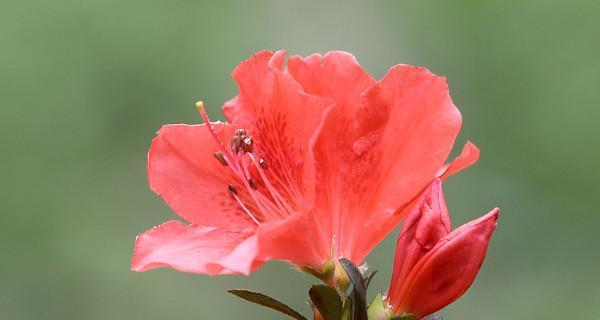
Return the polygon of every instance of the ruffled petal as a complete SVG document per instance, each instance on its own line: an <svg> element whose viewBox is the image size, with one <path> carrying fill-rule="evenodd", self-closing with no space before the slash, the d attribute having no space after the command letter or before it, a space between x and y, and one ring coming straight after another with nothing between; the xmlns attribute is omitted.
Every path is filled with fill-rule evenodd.
<svg viewBox="0 0 600 320"><path fill-rule="evenodd" d="M436 176L437 172L447 158L461 125L461 118L449 95L445 79L434 75L424 68L401 65L392 68L382 80L363 93L360 105L353 113L335 107L328 113L320 134L313 147L318 182L317 187L318 204L323 209L319 216L329 227L341 254L360 264L370 249L387 235L408 212L405 210ZM367 228L371 225L385 226L385 228Z"/></svg>
<svg viewBox="0 0 600 320"><path fill-rule="evenodd" d="M340 51L333 51L325 54L313 54L305 58L297 55L289 57L286 71L302 86L305 92L316 95L333 99L335 106L325 111L325 117L332 119L338 124L351 122L352 117L358 108L361 94L377 82L363 69L352 54ZM320 163L314 157L315 145L320 138L316 133L309 146L309 151L308 161L315 159L313 162L307 162L304 178L306 185L314 185L313 180L317 180L321 184L322 174L318 167L327 167L325 163ZM328 124L324 122L322 126L317 129L318 134L325 125L329 137L346 135L348 127ZM318 219L320 220L321 228L327 230L330 242L332 236L331 231L334 221L317 210ZM330 142L336 144L337 140ZM317 186L317 190L322 189Z"/></svg>
<svg viewBox="0 0 600 320"><path fill-rule="evenodd" d="M238 84L240 91L239 95L224 104L223 109L223 113L229 123L234 123L239 126L246 129L253 125L254 121L254 115L258 112L257 107L261 102L269 100L272 90L275 70L270 66L278 63L269 63L274 52L266 51L262 51L255 54L248 59L241 62L234 70L231 75L235 79Z"/></svg>
<svg viewBox="0 0 600 320"><path fill-rule="evenodd" d="M378 145L371 150L381 152L375 172L372 176L377 182L381 212L393 212L401 205L413 197L434 179L435 175L444 162L450 152L461 126L461 115L451 100L445 78L436 76L424 68L401 65L395 67L374 87L366 93L362 128L366 133L355 143L357 148L365 144L371 144L371 135L378 135Z"/></svg>
<svg viewBox="0 0 600 320"><path fill-rule="evenodd" d="M184 272L214 275L221 274L233 274L238 273L247 274L259 267L263 262L256 260L257 247L250 245L253 236L253 230L239 231L231 231L210 227L186 225L178 221L171 220L153 228L140 235L136 239L134 253L131 266L134 271L140 272L162 267L169 267ZM236 250L242 245L242 250Z"/></svg>
<svg viewBox="0 0 600 320"><path fill-rule="evenodd" d="M253 137L257 154L264 158L270 169L268 173L274 186L286 199L294 204L296 208L303 207L311 207L314 197L314 185L304 182L302 177L314 175L304 170L313 170L311 165L309 169L304 164L313 162L307 154L309 142L322 123L325 110L333 104L333 100L314 95L306 94L300 85L289 75L282 71L285 55L283 51L273 52L263 51L243 62L233 71L232 76L239 85L239 95L225 104L222 109L226 117L233 126L246 129Z"/></svg>
<svg viewBox="0 0 600 320"><path fill-rule="evenodd" d="M468 141L463 148L460 155L455 158L451 163L445 165L438 171L437 176L444 180L450 176L472 165L478 161L480 153L479 149L470 141Z"/></svg>
<svg viewBox="0 0 600 320"><path fill-rule="evenodd" d="M484 216L468 223L455 230L443 239L428 253L422 258L409 275L400 298L401 304L394 306L397 312L411 312L416 319L420 319L444 307L459 298L472 284L485 258L490 238L495 228L499 210L496 208Z"/></svg>
<svg viewBox="0 0 600 320"><path fill-rule="evenodd" d="M398 295L401 287L405 282L408 275L417 262L438 243L439 240L450 233L451 229L450 220L444 197L440 180L436 179L422 198L420 204L407 218L398 237L397 245L395 253L394 264L392 278L388 292L388 296L392 304L397 303L395 299Z"/></svg>
<svg viewBox="0 0 600 320"><path fill-rule="evenodd" d="M311 215L299 214L284 220L267 224L262 226L258 235L260 248L259 259L264 260L276 259L289 262L297 266L304 267L308 266L317 269L329 258L331 244L330 240L323 238L319 231L318 224L313 220Z"/></svg>
<svg viewBox="0 0 600 320"><path fill-rule="evenodd" d="M330 98L334 100L337 106L344 108L347 112L351 112L359 106L359 100L361 93L370 87L375 84L375 80L361 67L354 56L350 53L339 51L332 51L322 56L319 54L314 54L304 58L297 56L292 56L288 59L287 70L304 89L307 93Z"/></svg>
<svg viewBox="0 0 600 320"><path fill-rule="evenodd" d="M228 192L228 185L234 180L229 169L215 158L214 153L220 148L210 134L208 128L204 125L171 125L163 126L158 132L158 136L153 140L148 157L148 178L151 189L157 194L161 196L174 212L193 224L238 230L246 229L254 225L252 221L241 209ZM216 123L212 125L215 132L222 140L227 141L232 138L235 128L226 124Z"/></svg>
<svg viewBox="0 0 600 320"><path fill-rule="evenodd" d="M243 62L232 72L232 76L239 85L239 95L224 106L224 112L229 122L235 126L240 126L245 128L255 135L259 135L276 140L280 139L289 141L269 141L274 143L291 144L298 149L306 147L316 128L322 121L322 116L325 109L333 104L333 100L304 93L300 85L290 76L281 70L285 55L283 51L272 52L264 51ZM261 143L261 139L257 139L257 143Z"/></svg>

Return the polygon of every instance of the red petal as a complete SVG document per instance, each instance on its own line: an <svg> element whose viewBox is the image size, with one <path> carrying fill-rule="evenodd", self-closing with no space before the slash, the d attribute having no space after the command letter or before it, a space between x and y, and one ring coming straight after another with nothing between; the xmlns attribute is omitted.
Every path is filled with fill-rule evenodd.
<svg viewBox="0 0 600 320"><path fill-rule="evenodd" d="M313 54L305 58L296 55L289 58L286 71L302 86L305 92L319 96L331 98L335 101L335 106L326 110L325 115L334 118L341 122L348 118L339 117L342 113L348 117L354 113L359 106L360 95L377 82L363 69L352 54L341 51L333 51L327 53L323 56L319 54ZM308 162L304 177L306 185L312 186L314 178L321 179L321 173L315 176L316 165L321 167L321 163ZM314 159L313 152L313 146L319 137L316 133L310 145L308 161ZM326 229L330 229L331 220L320 215L319 219ZM343 127L335 133L330 132L330 136L338 134L343 136L346 132ZM322 125L315 132L320 132ZM334 131L330 127L329 131Z"/></svg>
<svg viewBox="0 0 600 320"><path fill-rule="evenodd" d="M331 98L335 101L338 106L342 106L349 112L355 109L359 106L359 102L360 94L370 87L375 84L375 80L360 66L353 55L346 52L335 51L327 53L323 57L319 54L314 54L304 59L299 56L293 56L288 59L287 70L304 89L308 93Z"/></svg>
<svg viewBox="0 0 600 320"><path fill-rule="evenodd" d="M326 219L330 216L331 232L343 255L351 259L356 263L360 263L374 246L385 237L400 220L407 212L398 210L408 205L434 178L450 152L461 123L460 114L451 101L445 79L436 76L423 68L401 65L391 69L384 79L364 93L361 106L352 113L335 106L329 113L314 148L319 180L317 192L323 211L319 218ZM369 228L376 225L386 228Z"/></svg>
<svg viewBox="0 0 600 320"><path fill-rule="evenodd" d="M313 95L307 95L293 78L280 70L282 65L285 52L279 51L274 54L270 52L261 52L243 62L233 71L232 75L239 87L239 95L231 103L227 103L224 107L224 113L231 123L262 135L267 134L279 135L278 139L285 138L289 139L299 146L306 147L316 128L321 122L324 110L333 103L330 99L321 98ZM271 125L275 127L260 127Z"/></svg>
<svg viewBox="0 0 600 320"><path fill-rule="evenodd" d="M319 226L309 215L303 214L299 214L282 221L274 222L261 226L259 236L260 251L259 258L263 260L278 259L276 260L286 261L298 266L308 266L317 269L330 257L330 252L331 244L330 239L323 238L319 231Z"/></svg>
<svg viewBox="0 0 600 320"><path fill-rule="evenodd" d="M160 129L157 137L153 140L148 157L148 178L152 190L163 198L170 207L179 215L192 223L206 226L225 227L229 230L240 230L254 226L252 221L232 198L228 191L228 185L233 179L227 167L222 165L214 156L214 152L219 149L205 125L167 125ZM212 124L216 134L227 142L233 136L234 128L224 124Z"/></svg>
<svg viewBox="0 0 600 320"><path fill-rule="evenodd" d="M444 197L440 180L436 179L421 199L421 203L407 218L403 225L399 235L395 254L392 278L388 292L388 297L392 304L396 304L400 303L396 299L402 287L405 283L408 275L419 260L437 244L439 240L448 234L451 230L450 220Z"/></svg>
<svg viewBox="0 0 600 320"><path fill-rule="evenodd" d="M470 141L468 141L463 148L460 155L455 158L451 163L445 165L438 171L437 176L444 180L450 176L472 165L478 161L480 153L479 149Z"/></svg>
<svg viewBox="0 0 600 320"><path fill-rule="evenodd" d="M137 237L131 266L133 270L139 272L161 267L169 267L180 271L187 272L213 275L238 273L247 274L259 267L263 263L256 260L256 245L252 245L253 241L253 231L230 231L208 227L185 225L177 221L171 220L149 230ZM241 246L244 250L235 250Z"/></svg>
<svg viewBox="0 0 600 320"><path fill-rule="evenodd" d="M238 83L240 90L240 95L228 102L224 104L223 109L224 114L229 123L234 123L240 127L248 129L253 123L253 115L257 112L256 108L262 101L266 101L272 93L272 89L274 78L274 71L269 62L274 53L267 51L262 51L255 54L248 59L241 62L234 70L231 75Z"/></svg>
<svg viewBox="0 0 600 320"><path fill-rule="evenodd" d="M378 160L375 178L383 184L378 183L383 209L393 211L413 197L434 179L436 172L440 168L450 152L461 125L460 113L451 101L445 79L434 75L424 68L401 65L392 69L377 85L367 92L362 125L365 132L379 135L379 142L376 149L382 153ZM368 133L357 142L371 143Z"/></svg>
<svg viewBox="0 0 600 320"><path fill-rule="evenodd" d="M460 227L441 240L433 249L422 258L408 277L406 285L400 298L401 304L394 307L396 312L411 312L418 320L448 305L460 297L470 286L474 280L485 258L490 238L495 228L499 210L496 208L484 216Z"/></svg>
<svg viewBox="0 0 600 320"><path fill-rule="evenodd" d="M270 52L262 52L241 63L231 74L239 85L239 95L225 104L222 109L226 117L234 126L244 128L253 136L257 153L264 157L269 165L269 174L276 175L274 186L298 207L303 206L310 207L313 200L313 185L304 183L302 177L313 173L304 172L313 168L305 168L305 163L311 162L307 155L309 142L323 121L323 115L326 108L333 104L332 100L312 95L306 94L298 83L288 74L281 71L285 53L280 51L274 54Z"/></svg>

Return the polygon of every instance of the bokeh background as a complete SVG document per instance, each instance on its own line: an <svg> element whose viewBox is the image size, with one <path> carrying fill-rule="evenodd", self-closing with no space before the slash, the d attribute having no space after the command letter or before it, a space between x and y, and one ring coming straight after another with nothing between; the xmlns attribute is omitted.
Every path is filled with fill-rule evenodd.
<svg viewBox="0 0 600 320"><path fill-rule="evenodd" d="M289 53L304 55L338 49L353 52L364 67L378 78L397 62L425 66L449 79L452 97L463 113L464 125L458 144L471 137L483 150L479 164L450 180L445 187L455 226L499 206L502 210L501 222L492 242L488 258L473 288L457 302L439 313L449 319L600 319L600 251L598 207L600 168L600 1L380 1L376 2L220 1L94 1L3 1L0 5L0 200L0 319L284 319L280 315L226 295L227 288L241 287L266 292L308 314L305 291L315 279L293 271L286 263L270 263L250 277L234 276L213 277L185 274L163 269L140 274L128 270L135 234L174 216L172 211L147 188L145 166L148 144L161 124L201 122L193 103L200 98L207 102L211 117L220 119L219 106L238 92L228 73L242 60L259 50L286 48ZM373 287L386 289L393 257L394 233L368 259L371 268L380 270Z"/></svg>

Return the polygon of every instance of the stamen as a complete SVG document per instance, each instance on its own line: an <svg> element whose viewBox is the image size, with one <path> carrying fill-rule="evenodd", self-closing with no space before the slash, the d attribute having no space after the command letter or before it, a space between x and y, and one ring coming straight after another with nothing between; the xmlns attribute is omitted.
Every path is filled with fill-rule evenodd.
<svg viewBox="0 0 600 320"><path fill-rule="evenodd" d="M236 201L240 207L252 220L255 224L260 225L260 222L244 203L241 199L237 188L241 185L251 198L247 201L253 201L256 206L255 210L261 213L260 218L267 221L284 218L288 215L294 213L290 205L269 180L265 172L269 167L267 163L264 159L258 159L253 155L254 147L254 142L252 137L247 134L245 130L241 128L236 130L228 149L216 133L205 110L203 101L198 101L196 105L208 130L219 148L214 154L214 157L223 165L228 167L240 183L236 185L232 184L228 184L228 190L230 194ZM261 186L265 187L267 194L263 194L258 188L258 184L256 180L252 178L248 166L255 166L258 171L262 182ZM275 175L273 178L280 183L283 190L289 192L286 185L279 181L279 177Z"/></svg>
<svg viewBox="0 0 600 320"><path fill-rule="evenodd" d="M257 190L252 188L251 183L248 179L252 179L250 173L248 169L248 165L246 162L242 162L241 164L243 176L249 178L246 178L246 184L247 190L254 200L259 209L263 214L266 219L277 219L281 217L281 215L277 213L282 210L281 207L277 207L274 203Z"/></svg>
<svg viewBox="0 0 600 320"><path fill-rule="evenodd" d="M226 166L228 165L227 160L225 158L223 153L219 151L218 151L214 153L215 158L223 165Z"/></svg>
<svg viewBox="0 0 600 320"><path fill-rule="evenodd" d="M196 106L201 115L201 116L209 131L214 140L221 150L223 155L227 154L225 147L223 143L216 134L213 129L212 126L205 109L204 104L202 101L198 101L197 103L196 101Z"/></svg>
<svg viewBox="0 0 600 320"><path fill-rule="evenodd" d="M237 189L233 184L229 184L228 186L228 190L233 194L237 195L238 191L237 193Z"/></svg>
<svg viewBox="0 0 600 320"><path fill-rule="evenodd" d="M238 204L244 211L253 221L255 224L260 225L260 223L255 217L248 209L243 203L237 194L237 189L234 193L232 190L231 194ZM233 186L230 183L229 188L230 192L231 191Z"/></svg>
<svg viewBox="0 0 600 320"><path fill-rule="evenodd" d="M252 137L248 136L243 140L243 149L244 153L253 152L253 141Z"/></svg>
<svg viewBox="0 0 600 320"><path fill-rule="evenodd" d="M215 142L219 148L223 157L227 164L231 164L230 168L234 174L236 174L239 178L240 172L238 166L235 162L234 155L226 149L225 145L217 135L214 131L205 109L203 101L199 101L195 104L209 132L213 138Z"/></svg>
<svg viewBox="0 0 600 320"><path fill-rule="evenodd" d="M269 181L265 173L261 168L261 167L256 160L252 153L249 153L248 155L252 161L252 162L257 169L262 180L274 199L281 208L283 212L287 212L288 214L292 214L293 212L286 201L284 199Z"/></svg>
<svg viewBox="0 0 600 320"><path fill-rule="evenodd" d="M231 149L234 154L238 154L242 149L243 145L243 142L242 137L236 134L232 139L231 144Z"/></svg>
<svg viewBox="0 0 600 320"><path fill-rule="evenodd" d="M251 178L247 179L248 183L250 186L251 187L256 190L258 188L257 184L255 180Z"/></svg>
<svg viewBox="0 0 600 320"><path fill-rule="evenodd" d="M265 170L269 169L268 168L268 165L266 161L265 160L261 158L259 161L259 163L260 167L261 167Z"/></svg>
<svg viewBox="0 0 600 320"><path fill-rule="evenodd" d="M241 150L244 154L245 153L253 152L253 140L251 136L247 135L244 129L237 129L231 141L231 149L234 154L238 154Z"/></svg>

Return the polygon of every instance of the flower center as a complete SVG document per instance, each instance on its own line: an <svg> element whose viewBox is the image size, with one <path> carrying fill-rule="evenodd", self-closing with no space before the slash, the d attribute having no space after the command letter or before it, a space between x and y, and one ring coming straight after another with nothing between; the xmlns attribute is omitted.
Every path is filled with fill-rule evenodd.
<svg viewBox="0 0 600 320"><path fill-rule="evenodd" d="M248 135L244 129L237 129L232 138L228 149L214 131L205 110L202 102L198 102L197 107L209 131L219 148L214 154L216 160L229 169L235 178L235 182L228 184L228 192L246 214L258 225L266 221L280 220L290 215L294 212L289 204L269 179L267 172L269 168L267 161L255 154L254 141L252 136ZM240 190L245 190L247 194L242 195Z"/></svg>

